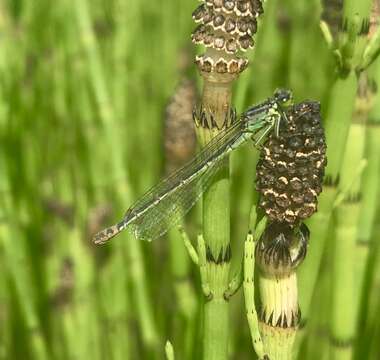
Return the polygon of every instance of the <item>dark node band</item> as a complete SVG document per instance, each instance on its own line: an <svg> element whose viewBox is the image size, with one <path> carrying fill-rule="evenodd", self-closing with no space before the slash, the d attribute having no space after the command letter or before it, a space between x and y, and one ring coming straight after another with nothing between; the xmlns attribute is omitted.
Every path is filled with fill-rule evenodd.
<svg viewBox="0 0 380 360"><path fill-rule="evenodd" d="M226 248L222 247L219 252L219 253L216 258L214 256L209 246L206 246L206 260L209 262L216 263L214 264L220 265L224 263L228 263L231 259L231 247L229 243Z"/></svg>

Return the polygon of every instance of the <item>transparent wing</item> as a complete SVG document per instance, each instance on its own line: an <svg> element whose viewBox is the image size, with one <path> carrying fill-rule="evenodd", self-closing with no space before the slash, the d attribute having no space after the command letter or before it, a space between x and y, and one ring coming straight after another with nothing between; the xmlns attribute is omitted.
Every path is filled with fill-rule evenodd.
<svg viewBox="0 0 380 360"><path fill-rule="evenodd" d="M187 164L160 182L141 197L133 206L129 208L121 222L106 229L95 235L94 242L98 244L104 243L128 227L137 238L152 240L164 234L172 226L178 223L181 218L188 212L211 183L213 176L222 165L224 157L232 150L241 143L242 136L247 130L247 119L242 117L232 126L226 130L221 132L215 137ZM254 119L255 125L251 127L249 131L254 139L261 128L268 129L267 122L264 117L260 119Z"/></svg>
<svg viewBox="0 0 380 360"><path fill-rule="evenodd" d="M143 195L136 203L129 208L121 222L103 230L95 235L93 241L97 244L103 244L126 228L129 228L136 237L146 239L152 240L166 232L170 226L178 223L179 219L189 211L209 184L212 176L222 164L220 160L225 155L226 151L242 134L245 124L245 120L241 119L224 131L221 132L210 141L192 160L160 182ZM206 169L205 164L210 164Z"/></svg>
<svg viewBox="0 0 380 360"><path fill-rule="evenodd" d="M226 130L221 132L215 137L191 160L182 167L174 172L154 186L148 191L127 211L126 216L132 213L137 213L148 205L156 200L160 196L168 192L179 185L183 180L187 179L199 171L208 162L222 154L229 145L235 141L242 133L242 121L238 121L233 126Z"/></svg>
<svg viewBox="0 0 380 360"><path fill-rule="evenodd" d="M242 135L242 125L239 121L229 129L219 134L192 160L183 167L159 183L139 199L127 212L125 219L128 228L138 239L152 240L163 235L172 226L178 224L180 220L194 205L199 199L201 195L208 187L212 181L213 176L222 165L222 160L228 152L228 148Z"/></svg>
<svg viewBox="0 0 380 360"><path fill-rule="evenodd" d="M194 176L193 179L176 191L173 191L145 213L129 224L127 229L131 231L136 238L149 241L157 238L165 234L169 228L179 223L184 216L194 205L199 199L202 194L211 185L214 176L226 160L224 157L214 163L204 172L198 176Z"/></svg>

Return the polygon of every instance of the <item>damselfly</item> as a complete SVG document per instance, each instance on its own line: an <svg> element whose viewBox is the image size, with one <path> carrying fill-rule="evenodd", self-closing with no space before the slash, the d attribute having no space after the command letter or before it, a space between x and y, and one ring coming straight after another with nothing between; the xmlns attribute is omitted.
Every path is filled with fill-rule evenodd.
<svg viewBox="0 0 380 360"><path fill-rule="evenodd" d="M120 222L101 231L94 236L94 243L99 244L104 243L125 229L129 229L139 239L152 240L166 233L169 228L177 223L192 207L212 182L214 176L223 164L223 160L231 152L251 138L256 146L273 130L279 136L280 121L285 118L284 107L288 105L292 97L291 92L287 90L277 90L273 96L262 103L250 108L241 115L238 120L227 129L217 134L192 160L160 182L145 194L133 205L127 211L124 217Z"/></svg>

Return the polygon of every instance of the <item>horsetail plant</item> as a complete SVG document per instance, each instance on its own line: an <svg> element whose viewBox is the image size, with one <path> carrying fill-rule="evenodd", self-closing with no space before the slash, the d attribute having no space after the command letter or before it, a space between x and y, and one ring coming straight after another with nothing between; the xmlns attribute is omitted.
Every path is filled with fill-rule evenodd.
<svg viewBox="0 0 380 360"><path fill-rule="evenodd" d="M194 129L192 119L192 113L196 99L196 90L195 85L191 80L184 78L177 87L166 108L165 124L164 131L165 165L165 171L168 175L182 166L194 155L196 142Z"/></svg>
<svg viewBox="0 0 380 360"><path fill-rule="evenodd" d="M202 288L207 300L204 311L204 355L206 359L218 359L227 357L228 345L228 294L233 294L229 280L229 272L231 253L229 238L228 175L228 163L224 161L230 152L252 137L258 145L273 128L272 142L265 148L265 156L259 164L258 189L264 193L260 204L273 223L267 228L269 233L263 235L259 248L264 253L258 256L258 262L263 269L264 265L278 267L278 261L296 267L306 254L307 232L302 224L299 230L295 230L293 239L293 225L299 225L299 221L308 217L316 210L316 197L321 191L320 183L325 163L323 130L319 129L319 106L312 102L304 102L286 112L291 95L289 91L277 91L273 98L249 109L236 122L236 115L230 104L232 82L246 65L246 60L232 56L240 49L246 49L252 46L251 35L256 31L256 18L262 9L250 1L202 4L193 14L194 18L202 24L193 32L193 41L213 48L197 58L197 64L205 80L202 103L193 113L199 139L204 148L196 157L150 190L128 210L122 221L96 234L94 238L95 243L104 243L126 228L131 229L136 237L151 240L162 235L190 209L202 191L205 191L203 206L203 235L199 237L198 262L201 272ZM275 258L275 265L268 263L266 246L272 247L273 243L283 243L283 247L288 249L288 259ZM296 327L298 320L298 302L285 316L279 306L280 326ZM274 199L276 192L269 188L274 182L265 171L283 173L288 171L289 179L284 176L279 176L277 190L290 190L281 193ZM295 258L290 259L290 248L300 247ZM316 170L307 176L306 165L314 166ZM264 303L269 299L265 294L267 285L262 288ZM278 274L269 270L269 275L282 276L282 271ZM264 310L263 321L269 322ZM303 181L306 187L302 193ZM274 327L278 322L268 324ZM279 353L269 345L275 354ZM286 268L285 275L291 271Z"/></svg>
<svg viewBox="0 0 380 360"><path fill-rule="evenodd" d="M370 44L367 37L369 13L372 1L368 0L358 2L349 0L340 5L338 1L336 16L329 18L325 16L320 28L335 61L336 76L331 86L325 119L326 127L326 143L335 145L327 148L327 158L329 159L326 170L326 175L324 183L324 191L321 195L318 213L307 222L313 237L319 241L312 241L310 245L310 252L311 256L306 259L305 264L300 271L301 308L306 320L309 312L313 290L315 286L325 244L328 234L330 221L333 213L334 202L338 192L342 193L342 188L339 184L341 167L345 152L358 86L358 76L362 68L363 54ZM299 349L304 331L299 336L296 348ZM341 255L336 253L337 257Z"/></svg>
<svg viewBox="0 0 380 360"><path fill-rule="evenodd" d="M245 51L253 47L254 42L252 38L257 29L257 17L264 11L260 0L233 1L227 0L206 0L193 12L193 19L200 24L193 32L192 39L195 44L201 44L207 47L206 53L196 56L196 63L203 79L203 87L201 104L194 113L194 120L197 127L197 133L200 144L204 146L216 133L232 125L234 112L231 105L232 85L240 73L246 68L248 61L237 56L238 51ZM206 294L206 302L204 306L204 359L224 360L228 355L229 331L229 313L228 300L224 296L229 284L229 275L231 255L230 235L229 176L229 167L227 163L216 176L214 181L209 190L205 193L203 200L203 234L207 250L207 269L210 294Z"/></svg>
<svg viewBox="0 0 380 360"><path fill-rule="evenodd" d="M376 223L378 228L379 221L375 221L378 216L378 206L377 202L380 192L380 183L379 179L380 167L380 144L379 140L380 134L380 99L378 94L375 99L373 108L368 115L368 120L366 124L366 139L365 154L368 161L367 165L363 172L362 181L362 204L358 221L358 227L357 246L359 253L359 257L357 265L357 276L359 293L358 300L358 319L360 319L365 309L368 309L365 318L356 323L357 328L366 329L364 335L359 338L358 341L364 351L360 355L364 357L369 357L368 353L370 350L368 344L370 335L373 331L376 313L378 306L370 306L373 300L367 296L366 290L372 286L365 283L365 276L369 271L369 261L375 262L378 258L378 245L376 245ZM376 84L380 84L380 67L377 63L371 74Z"/></svg>
<svg viewBox="0 0 380 360"><path fill-rule="evenodd" d="M337 189L344 194L344 200L337 205L335 211L335 240L332 245L334 257L332 263L332 269L333 283L341 285L332 287L332 310L330 328L331 337L330 342L330 350L333 357L343 359L351 359L353 355L354 340L357 327L357 319L363 283L364 268L367 261L367 251L365 242L359 242L359 225L365 215L372 215L364 210L362 201L363 197L363 192L376 190L372 188L366 189L362 183L362 173L356 174L359 163L365 163L365 146L368 139L366 131L366 125L373 103L374 84L369 78L367 68L370 62L366 55L371 51L365 48L360 55L361 62L357 77L357 92L344 156L340 171L340 182ZM362 31L362 35L366 37L368 45L373 48L372 39L375 35L375 30L378 22L373 23L368 20L368 24ZM377 8L372 8L372 12L378 13ZM368 206L368 211L374 211ZM345 254L343 259L341 254Z"/></svg>
<svg viewBox="0 0 380 360"><path fill-rule="evenodd" d="M255 228L254 234L249 230L244 245L243 289L244 293L245 304L247 319L251 335L253 347L259 359L268 360L268 355L265 351L261 335L260 333L258 317L255 304L255 287L254 283L255 273L255 250L258 240L261 236L266 226L266 220L265 216L255 227L257 216L255 206L253 206L251 210L250 219L250 225Z"/></svg>
<svg viewBox="0 0 380 360"><path fill-rule="evenodd" d="M293 345L300 319L300 313L298 299L296 270L305 258L309 236L309 231L303 221L311 216L317 209L317 197L322 190L322 184L326 162L326 146L324 132L321 124L320 107L319 103L312 101L305 101L288 108L283 122L280 127L280 137L271 134L264 144L257 167L257 189L260 193L259 205L264 211L269 221L256 247L255 257L260 271L259 277L261 308L260 315L260 331L263 338L264 348L270 359L293 359Z"/></svg>
<svg viewBox="0 0 380 360"><path fill-rule="evenodd" d="M344 198L335 208L334 228L335 240L333 244L332 276L334 285L332 291L332 301L330 329L331 336L330 342L332 357L342 359L351 359L354 339L356 330L356 318L360 297L360 276L362 272L359 267L362 263L362 247L357 247L358 228L360 211L362 207L361 180L362 174L356 171L364 161L365 137L365 127L372 100L371 89L366 74L361 72L359 79L358 92L351 124L348 135L347 144L340 172L340 178L338 189L344 194Z"/></svg>
<svg viewBox="0 0 380 360"><path fill-rule="evenodd" d="M244 51L253 46L252 36L256 32L257 24L256 19L262 11L261 1L217 1L203 3L193 13L194 20L203 23L197 27L193 33L192 38L195 43L201 43L209 47L205 54L197 57L196 61L204 80L202 104L194 113L194 119L198 128L198 136L203 146L220 131L226 131L214 140L192 161L163 181L150 191L128 210L122 221L95 235L94 239L95 243L104 243L127 227L131 228L136 237L151 240L165 233L170 225L178 221L190 208L199 196L197 179L214 182L205 194L203 210L204 228L203 232L206 240L207 257L211 273L215 273L210 282L208 297L211 301L205 305L205 358L210 359L214 358L221 359L227 357L228 335L228 304L224 294L228 286L229 264L231 253L229 239L229 197L228 166L215 167L228 153L260 131L263 126L267 128L257 139L258 143L273 126L277 126L278 121L274 116L267 119L267 110L270 114L273 101L276 106L278 101L282 101L281 96L273 100L269 100L260 107L249 110L241 119L235 126L235 112L230 105L232 82L247 65L247 60L238 58L235 54L240 50ZM206 183L199 183L206 188ZM231 126L231 132L226 130Z"/></svg>
<svg viewBox="0 0 380 360"><path fill-rule="evenodd" d="M357 313L357 319L359 318L360 310L363 301L364 287L364 282L370 251L371 241L370 241L373 230L376 213L376 203L374 202L379 192L379 181L378 177L380 164L379 157L380 148L376 140L380 136L377 118L379 103L378 97L379 67L377 63L372 69L362 72L362 83L357 95L357 102L354 123L361 123L365 128L365 146L364 153L367 163L362 175L361 182L361 206L359 218L358 217L356 244L358 254L356 274L358 292L356 309ZM379 30L380 14L380 2L374 1L371 12L368 36L371 43L380 33L375 33ZM360 326L355 319L356 327ZM363 59L368 57L363 54Z"/></svg>
<svg viewBox="0 0 380 360"><path fill-rule="evenodd" d="M183 78L180 82L166 107L164 129L165 173L169 174L182 166L194 155L196 143L196 139L192 117L192 113L197 96L195 83L187 78ZM171 270L178 309L185 323L186 332L185 339L191 339L196 329L196 319L197 301L195 292L190 279L190 263L187 252L183 245L179 232L175 228L169 230L168 235L170 250L170 258ZM177 348L177 356L182 356L189 359L192 349L192 343L188 341L181 346ZM181 317L175 317L175 321L172 327L179 327ZM168 349L168 342L165 349L169 360ZM171 356L174 360L174 353L172 349L172 354ZM173 334L177 334L176 330Z"/></svg>

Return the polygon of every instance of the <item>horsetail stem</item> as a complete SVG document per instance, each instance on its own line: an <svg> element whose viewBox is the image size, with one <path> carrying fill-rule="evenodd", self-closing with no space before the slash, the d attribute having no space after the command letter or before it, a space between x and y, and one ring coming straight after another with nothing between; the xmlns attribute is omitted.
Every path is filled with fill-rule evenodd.
<svg viewBox="0 0 380 360"><path fill-rule="evenodd" d="M286 113L286 122L282 124L280 139L271 133L263 147L257 167L257 189L260 193L260 200L259 204L270 221L260 239L256 248L256 262L260 270L260 299L261 303L260 328L264 344L264 348L270 359L293 359L292 350L300 317L298 298L296 270L305 258L309 232L307 227L301 222L310 216L317 210L317 197L322 190L321 186L326 162L326 147L324 133L321 123L319 102L307 101L289 107Z"/></svg>
<svg viewBox="0 0 380 360"><path fill-rule="evenodd" d="M360 291L362 284L363 270L363 263L366 259L365 253L366 249L361 246L357 247L359 234L358 222L362 201L362 191L361 174L355 176L356 167L363 161L365 155L366 127L367 118L373 104L373 85L369 82L367 71L361 71L358 76L358 86L354 110L350 127L344 156L340 171L340 181L338 188L342 193L345 188L345 199L336 207L335 230L335 240L332 245L333 250L332 271L333 278L331 320L329 325L331 334L330 343L332 357L342 359L351 359L353 355L354 338L356 332L358 308L360 301ZM368 35L370 27L367 27L363 34ZM355 290L359 284L359 291Z"/></svg>
<svg viewBox="0 0 380 360"><path fill-rule="evenodd" d="M323 252L328 235L329 223L332 215L334 201L339 188L341 165L344 155L358 87L358 80L356 70L361 61L364 48L367 42L368 18L371 1L363 1L363 2L345 1L339 15L335 17L329 24L325 23L326 29L332 34L337 34L330 39L329 47L336 59L336 77L331 87L325 120L326 136L326 143L334 145L327 148L328 163L326 169L324 192L322 194L318 214L310 219L308 224L315 240L310 243L310 255L305 262L299 273L301 286L300 290L302 302L302 311L307 320L313 290L316 283ZM300 332L296 347L298 351L305 329Z"/></svg>
<svg viewBox="0 0 380 360"><path fill-rule="evenodd" d="M184 165L194 154L195 150L196 140L192 117L192 113L196 98L196 91L195 84L187 78L183 78L180 82L166 107L166 112L164 128L165 170L167 175ZM181 239L181 234L175 229L168 230L168 237L170 249L170 259L172 279L179 313L183 316L174 318L173 327L179 328L182 322L185 322L186 332L185 338L192 338L196 324L195 316L197 307L197 301L195 292L190 279L190 261L186 249L183 245ZM176 349L177 357L190 358L192 349L191 344L186 344ZM176 336L172 339L177 343L177 331L174 331ZM167 357L169 360L168 350L166 347ZM173 354L171 358L174 358L174 352L171 350Z"/></svg>
<svg viewBox="0 0 380 360"><path fill-rule="evenodd" d="M200 24L193 32L192 41L197 44L201 44L207 47L205 53L196 57L196 63L203 79L203 87L201 103L194 113L194 118L197 128L197 134L200 144L204 145L219 131L230 126L234 120L234 112L231 105L232 83L247 66L247 59L237 57L238 52L247 50L253 47L254 42L252 38L257 29L257 18L263 11L261 1L257 0L250 1L206 0L193 12L193 19ZM205 241L208 279L210 292L209 300L204 304L204 359L224 360L228 355L229 329L229 310L228 303L224 297L224 293L228 289L231 254L230 236L229 167L227 162L214 178L213 183L203 197L203 235Z"/></svg>
<svg viewBox="0 0 380 360"><path fill-rule="evenodd" d="M359 291L357 298L357 318L359 318L360 312L363 305L364 299L365 276L370 252L371 240L371 236L375 224L376 212L376 200L378 197L380 186L378 175L380 171L380 146L377 140L380 135L379 118L380 120L380 104L378 94L378 85L380 82L380 68L378 63L373 69L365 72L368 79L364 85L366 85L363 104L361 110L366 129L366 133L365 156L368 162L362 176L361 182L362 186L361 193L361 207L357 227L358 225L356 244L359 256L357 262L356 278ZM374 1L370 18L369 37L369 43L379 30L380 2ZM357 322L356 326L361 326Z"/></svg>
<svg viewBox="0 0 380 360"><path fill-rule="evenodd" d="M196 142L192 119L192 111L195 104L196 94L195 84L187 79L183 79L175 91L166 108L166 112L164 132L165 162L166 173L169 174L183 165L194 155ZM185 303L191 307L180 307L181 312L189 312L188 316L193 312L195 299L186 302L189 298L179 295L183 291L191 295L191 287L185 279L188 275L189 267L189 263L187 254L180 240L180 235L176 229L169 231L169 237L171 253L171 264L174 280L177 284L176 289L180 305L183 299Z"/></svg>

